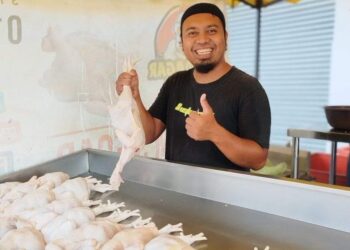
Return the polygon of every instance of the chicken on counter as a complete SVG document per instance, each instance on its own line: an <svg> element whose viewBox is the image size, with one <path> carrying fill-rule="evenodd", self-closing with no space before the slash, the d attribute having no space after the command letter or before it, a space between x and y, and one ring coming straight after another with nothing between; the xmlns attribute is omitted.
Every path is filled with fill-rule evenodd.
<svg viewBox="0 0 350 250"><path fill-rule="evenodd" d="M182 224L180 223L176 225L167 225L161 229L158 229L154 223L149 223L149 224L141 227L135 228L131 228L123 230L116 234L115 234L113 238L107 242L102 246L101 250L116 249L129 249L140 250L144 249L145 245L154 238L159 235L165 234L169 234L175 232L182 232ZM121 245L124 248L120 248Z"/></svg>
<svg viewBox="0 0 350 250"><path fill-rule="evenodd" d="M17 249L44 250L46 244L44 239L40 231L36 230L30 223L17 217L0 217L0 249Z"/></svg>
<svg viewBox="0 0 350 250"><path fill-rule="evenodd" d="M73 196L77 199L81 201L81 202L88 201L90 196L91 191L95 191L103 193L104 192L114 190L111 186L106 184L102 184L101 182L94 178L90 177L75 177L77 178L70 179L65 181L60 185L54 188L53 191L55 194L57 199L62 199L68 196L69 197Z"/></svg>
<svg viewBox="0 0 350 250"><path fill-rule="evenodd" d="M159 244L165 247L160 249L169 249L164 246L173 245L190 247L194 240L203 240L202 235L193 236L170 236L171 233L182 232L182 224L168 225L160 229L150 219L142 219L139 210L126 210L124 202L118 203L108 201L104 203L100 200L90 200L91 191L102 192L114 190L116 188L91 177L79 177L70 179L67 174L60 172L46 174L38 178L34 175L28 182L12 182L0 184L0 249L51 250L119 250L128 250L145 249L154 250Z"/></svg>
<svg viewBox="0 0 350 250"><path fill-rule="evenodd" d="M160 250L158 249L167 250L194 250L196 249L190 246L195 242L205 240L207 239L202 232L198 234L193 236L194 235L177 235L161 234L158 236L154 238L148 243L146 245L144 249L145 250Z"/></svg>

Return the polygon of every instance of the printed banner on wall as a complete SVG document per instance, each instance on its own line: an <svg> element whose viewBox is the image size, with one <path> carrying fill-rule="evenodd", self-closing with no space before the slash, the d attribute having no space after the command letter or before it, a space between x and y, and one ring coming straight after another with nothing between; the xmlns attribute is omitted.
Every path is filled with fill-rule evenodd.
<svg viewBox="0 0 350 250"><path fill-rule="evenodd" d="M141 95L146 106L150 105L156 96L163 81L174 72L192 67L183 56L179 41L179 20L184 9L191 1L151 1L126 1L92 0L88 1L0 0L0 158L0 174L12 171L88 147L118 151L118 145L110 125L107 108L116 102L115 83L117 75L121 72L124 58L129 56L138 61L136 68L139 74ZM164 157L164 136L158 142L145 148L140 154L153 157Z"/></svg>

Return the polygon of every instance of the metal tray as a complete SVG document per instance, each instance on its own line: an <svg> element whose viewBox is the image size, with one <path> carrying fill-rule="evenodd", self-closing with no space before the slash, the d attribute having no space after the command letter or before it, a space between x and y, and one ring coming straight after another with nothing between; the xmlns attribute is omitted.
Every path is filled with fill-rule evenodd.
<svg viewBox="0 0 350 250"><path fill-rule="evenodd" d="M349 234L350 230L350 191L337 189L252 175L173 163L147 158L135 157L125 168L123 174L125 181L118 192L110 192L102 195L95 193L92 198L108 199L112 201L125 201L127 209L140 209L143 218L151 217L160 228L166 224L182 222L185 234L204 232L209 240L193 245L198 249L218 250L235 249L264 249L268 244L271 250L284 249L347 249L350 244ZM116 153L97 150L85 150L20 171L6 175L0 176L0 182L11 181L24 181L33 176L55 171L64 171L72 176L85 175L92 175L105 181L112 172L119 155Z"/></svg>

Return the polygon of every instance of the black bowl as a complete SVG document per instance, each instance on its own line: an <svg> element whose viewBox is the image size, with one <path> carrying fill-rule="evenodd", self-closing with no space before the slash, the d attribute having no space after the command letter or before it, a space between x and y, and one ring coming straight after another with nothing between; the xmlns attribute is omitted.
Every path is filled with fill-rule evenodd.
<svg viewBox="0 0 350 250"><path fill-rule="evenodd" d="M325 106L324 108L328 123L334 128L336 129L343 130L350 130L350 106Z"/></svg>

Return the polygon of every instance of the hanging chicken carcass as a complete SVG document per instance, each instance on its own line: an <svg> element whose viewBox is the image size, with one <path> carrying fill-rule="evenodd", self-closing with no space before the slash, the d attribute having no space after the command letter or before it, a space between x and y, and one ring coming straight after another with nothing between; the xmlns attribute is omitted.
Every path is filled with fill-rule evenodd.
<svg viewBox="0 0 350 250"><path fill-rule="evenodd" d="M122 92L119 97L118 101L116 105L110 107L109 110L112 125L115 129L115 133L122 146L122 150L119 159L111 176L110 180L110 184L118 191L120 185L123 181L120 175L124 167L132 158L145 144L145 136L139 112L136 102L133 98L131 88L128 86L124 86ZM129 56L124 63L124 70L129 71L134 67Z"/></svg>

